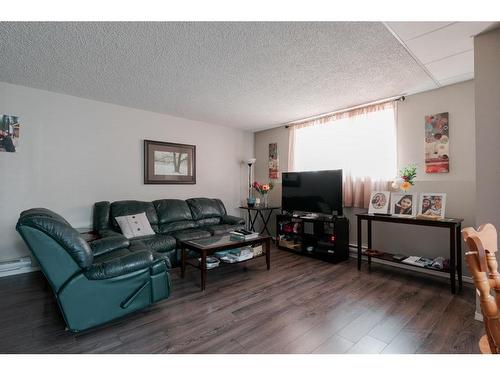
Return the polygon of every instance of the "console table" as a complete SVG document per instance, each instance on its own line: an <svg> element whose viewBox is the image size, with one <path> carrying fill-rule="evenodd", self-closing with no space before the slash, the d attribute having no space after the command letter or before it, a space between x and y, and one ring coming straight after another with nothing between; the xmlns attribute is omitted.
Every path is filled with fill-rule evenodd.
<svg viewBox="0 0 500 375"><path fill-rule="evenodd" d="M449 270L437 270L430 268L425 268L428 270L449 273L451 292L456 294L456 277L458 274L458 286L460 291L462 288L462 265L461 242L461 224L464 219L458 218L447 218L439 220L433 220L382 215L366 214L357 214L357 266L359 271L361 269L362 253L362 221L367 220L368 249L372 249L372 222L375 221L402 224L444 228L449 230L449 260L450 258ZM392 258L394 254L388 253L384 253L376 256L367 255L369 268L371 265L371 257L408 266L413 266Z"/></svg>
<svg viewBox="0 0 500 375"><path fill-rule="evenodd" d="M250 231L255 231L255 224L257 217L261 218L263 224L263 228L260 232L261 235L266 231L268 235L272 235L271 234L268 228L268 224L272 214L274 210L279 210L282 208L278 206L261 206L257 205L253 207L243 206L238 207L241 209L247 210L249 219L248 222ZM253 210L255 214L252 220L252 213ZM264 215L267 211L267 216Z"/></svg>

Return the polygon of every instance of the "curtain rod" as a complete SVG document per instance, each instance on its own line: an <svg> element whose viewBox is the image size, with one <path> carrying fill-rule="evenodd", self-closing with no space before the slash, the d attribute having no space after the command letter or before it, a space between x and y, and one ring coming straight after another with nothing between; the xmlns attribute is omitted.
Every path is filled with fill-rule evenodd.
<svg viewBox="0 0 500 375"><path fill-rule="evenodd" d="M321 114L298 120L291 121L281 125L287 128L294 124L306 122L310 121L324 117L330 116L341 113L347 112L352 110L379 104L387 103L392 101L396 102L401 101L401 102L405 100L405 96L396 96L389 98L385 99L371 102L335 111Z"/></svg>

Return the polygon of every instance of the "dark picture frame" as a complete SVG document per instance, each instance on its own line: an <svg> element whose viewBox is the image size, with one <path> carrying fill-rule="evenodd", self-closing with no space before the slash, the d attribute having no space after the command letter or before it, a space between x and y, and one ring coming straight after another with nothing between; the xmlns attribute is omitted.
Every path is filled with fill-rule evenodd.
<svg viewBox="0 0 500 375"><path fill-rule="evenodd" d="M149 140L144 140L144 184L196 184L196 145L191 145L165 142Z"/></svg>

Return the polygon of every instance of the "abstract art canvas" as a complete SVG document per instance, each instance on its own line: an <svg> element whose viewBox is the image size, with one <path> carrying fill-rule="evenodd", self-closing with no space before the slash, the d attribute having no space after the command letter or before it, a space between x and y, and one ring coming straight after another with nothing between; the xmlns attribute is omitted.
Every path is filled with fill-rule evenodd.
<svg viewBox="0 0 500 375"><path fill-rule="evenodd" d="M14 152L18 149L19 143L20 128L19 117L11 115L2 115L0 122L0 152Z"/></svg>
<svg viewBox="0 0 500 375"><path fill-rule="evenodd" d="M449 172L449 116L448 112L425 116L425 157L426 173L445 173Z"/></svg>
<svg viewBox="0 0 500 375"><path fill-rule="evenodd" d="M270 179L278 179L279 175L279 167L278 150L277 143L272 143L270 144L269 145L269 158L268 162L269 176Z"/></svg>

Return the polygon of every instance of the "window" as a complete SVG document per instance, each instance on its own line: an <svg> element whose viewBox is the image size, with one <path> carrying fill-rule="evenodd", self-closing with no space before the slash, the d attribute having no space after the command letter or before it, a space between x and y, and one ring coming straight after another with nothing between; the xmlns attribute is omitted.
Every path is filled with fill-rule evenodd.
<svg viewBox="0 0 500 375"><path fill-rule="evenodd" d="M389 190L389 182L396 176L397 170L396 125L395 115L396 107L395 102L391 101L337 114L326 116L313 121L296 124L291 127L289 151L289 170L297 171L343 169L344 185L343 191L345 207L362 207L367 208L371 190Z"/></svg>
<svg viewBox="0 0 500 375"><path fill-rule="evenodd" d="M383 105L380 110L366 111L359 111L338 117L331 118L321 122L303 126L299 125L294 129L293 166L295 171L338 169L344 169L344 175L349 175L354 178L361 178L368 177L374 180L383 180L387 181L395 177L397 171L396 150L396 139L394 105Z"/></svg>

